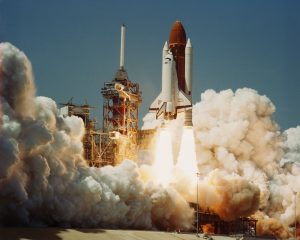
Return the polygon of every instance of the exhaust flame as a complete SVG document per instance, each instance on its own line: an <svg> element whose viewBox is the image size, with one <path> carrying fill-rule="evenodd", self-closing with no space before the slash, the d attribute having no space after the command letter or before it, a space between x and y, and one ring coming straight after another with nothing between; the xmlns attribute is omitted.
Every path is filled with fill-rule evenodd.
<svg viewBox="0 0 300 240"><path fill-rule="evenodd" d="M215 229L214 225L210 224L206 224L201 226L203 233L214 234L215 233Z"/></svg>
<svg viewBox="0 0 300 240"><path fill-rule="evenodd" d="M158 136L156 144L155 161L153 166L154 168L154 173L155 181L163 185L164 186L168 185L171 181L172 176L172 172L174 165L172 149L171 137L170 133L168 129L162 128L158 134Z"/></svg>
<svg viewBox="0 0 300 240"><path fill-rule="evenodd" d="M188 128L184 127L180 150L178 160L176 166L179 169L183 171L185 175L191 175L191 179L195 182L195 181L194 173L197 173L197 163L196 159L195 142L193 130L192 128Z"/></svg>

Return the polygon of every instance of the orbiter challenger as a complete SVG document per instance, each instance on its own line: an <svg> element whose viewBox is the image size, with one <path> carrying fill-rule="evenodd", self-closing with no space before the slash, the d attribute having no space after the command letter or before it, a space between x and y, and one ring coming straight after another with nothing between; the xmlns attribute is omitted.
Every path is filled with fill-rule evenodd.
<svg viewBox="0 0 300 240"><path fill-rule="evenodd" d="M171 120L176 119L179 113L185 113L185 126L192 126L192 47L190 39L186 40L186 36L185 31L180 21L176 21L171 30L169 40L169 44L166 42L163 48L162 55L162 89L160 94L150 106L149 110L156 113L156 119Z"/></svg>

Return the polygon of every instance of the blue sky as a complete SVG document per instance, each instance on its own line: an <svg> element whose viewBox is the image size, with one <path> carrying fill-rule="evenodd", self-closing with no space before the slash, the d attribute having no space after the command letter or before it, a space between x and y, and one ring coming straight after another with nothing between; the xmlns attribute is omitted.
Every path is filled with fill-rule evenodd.
<svg viewBox="0 0 300 240"><path fill-rule="evenodd" d="M32 62L38 94L50 97L59 102L66 102L73 96L76 103L84 103L85 99L92 105L96 107L94 115L101 121L102 101L100 90L104 83L112 79L119 65L120 27L122 23L126 24L125 66L131 80L139 83L143 94L143 102L140 109L140 119L144 116L150 104L159 93L161 86L161 51L164 43L168 38L170 29L175 20L181 20L194 48L193 83L193 102L199 102L201 93L207 89L221 90L230 88L234 90L245 87L256 89L260 94L268 96L276 106L275 119L283 130L300 124L300 1L286 0L247 0L190 0L184 1L172 0L130 0L126 1L114 0L0 0L0 41L9 41L24 51Z"/></svg>

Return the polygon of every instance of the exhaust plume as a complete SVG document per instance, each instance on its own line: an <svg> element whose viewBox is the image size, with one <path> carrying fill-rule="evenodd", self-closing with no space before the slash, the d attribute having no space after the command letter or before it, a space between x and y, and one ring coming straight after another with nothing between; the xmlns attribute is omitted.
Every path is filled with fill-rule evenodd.
<svg viewBox="0 0 300 240"><path fill-rule="evenodd" d="M233 220L242 216L253 216L259 218L258 233L262 235L270 235L274 234L278 237L289 236L290 227L294 227L295 219L295 202L297 202L297 219L299 223L300 207L300 194L296 194L297 201L294 194L300 192L300 188L297 184L300 180L300 127L289 129L282 133L278 125L273 119L275 107L268 97L259 95L255 90L247 88L235 90L225 90L218 93L213 90L208 90L201 94L201 101L193 106L193 120L199 178L199 203L201 208L213 210L225 221ZM195 185L191 186L191 180L186 178L181 172L176 171L172 185L186 200L196 202L196 196ZM182 134L179 125L183 126L182 119L175 119L176 128L172 128L173 134L173 145L176 149L180 144L178 135ZM148 114L144 119L144 128L160 125L155 116ZM178 158L175 153L174 158Z"/></svg>

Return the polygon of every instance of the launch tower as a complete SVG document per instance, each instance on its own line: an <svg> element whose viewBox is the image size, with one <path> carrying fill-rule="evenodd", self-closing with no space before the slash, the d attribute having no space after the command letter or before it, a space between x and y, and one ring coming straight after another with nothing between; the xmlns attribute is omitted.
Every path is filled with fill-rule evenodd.
<svg viewBox="0 0 300 240"><path fill-rule="evenodd" d="M130 81L124 66L125 33L125 26L121 25L121 37L120 60L120 66L115 75L115 77L112 81L104 83L104 87L100 90L103 97L103 132L108 134L103 139L104 149L107 150L103 153L103 157L108 164L116 165L126 158L134 160L136 159L136 155L138 131L138 109L141 102L141 92L139 89L139 84Z"/></svg>

